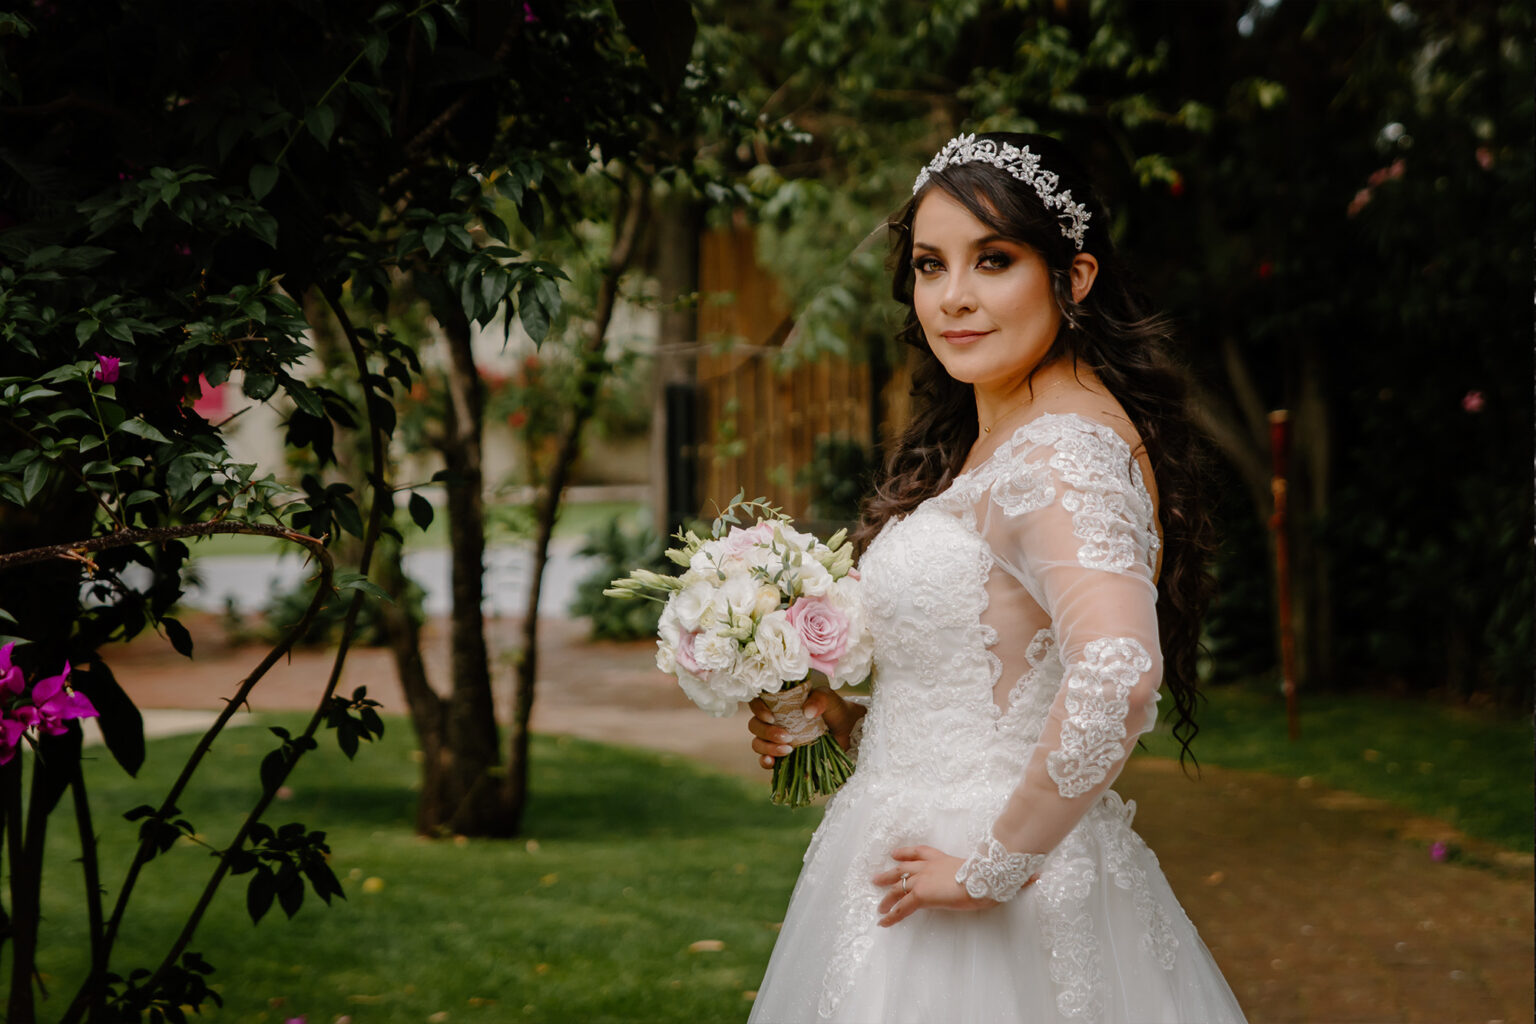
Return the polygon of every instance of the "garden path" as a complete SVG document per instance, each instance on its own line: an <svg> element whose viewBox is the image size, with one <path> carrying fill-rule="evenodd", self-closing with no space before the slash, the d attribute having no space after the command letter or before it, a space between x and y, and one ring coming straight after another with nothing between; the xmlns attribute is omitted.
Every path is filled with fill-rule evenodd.
<svg viewBox="0 0 1536 1024"><path fill-rule="evenodd" d="M1170 761L1137 756L1116 787L1140 806L1136 822L1253 1022L1513 1022L1533 1020L1533 861L1461 837L1451 826L1372 799L1287 778L1206 767L1199 781L1188 780ZM651 643L587 643L579 621L541 621L541 676L534 716L535 729L681 754L765 782L747 745L743 719L709 719L687 703L673 682L653 669ZM188 620L199 643L196 660L180 659L152 637L107 654L121 683L143 709L212 709L262 655L255 648L225 648L215 619L204 617ZM325 650L304 650L274 669L254 692L253 710L281 710L312 707L330 664ZM362 685L390 711L405 711L388 651L362 648L350 655L341 692ZM432 623L423 634L428 669L436 681L446 677L446 646L442 624ZM1435 863L1426 852L1435 839L1453 841L1469 854L1458 863ZM493 648L509 652L516 643L515 622L490 620ZM497 673L509 689L511 672Z"/></svg>

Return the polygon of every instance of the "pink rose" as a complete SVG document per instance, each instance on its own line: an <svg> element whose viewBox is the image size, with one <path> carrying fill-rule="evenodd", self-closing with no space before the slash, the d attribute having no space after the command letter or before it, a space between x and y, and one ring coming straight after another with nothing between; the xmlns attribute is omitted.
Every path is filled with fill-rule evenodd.
<svg viewBox="0 0 1536 1024"><path fill-rule="evenodd" d="M811 667L829 676L833 675L837 662L848 648L850 623L847 615L820 597L802 597L791 604L787 612L788 622L797 631L809 656Z"/></svg>
<svg viewBox="0 0 1536 1024"><path fill-rule="evenodd" d="M675 656L677 665L692 675L701 677L704 673L695 658L694 645L699 632L681 632L676 648Z"/></svg>
<svg viewBox="0 0 1536 1024"><path fill-rule="evenodd" d="M725 556L740 556L745 557L752 547L758 544L766 544L772 541L774 535L772 522L763 521L749 528L733 527L721 541Z"/></svg>

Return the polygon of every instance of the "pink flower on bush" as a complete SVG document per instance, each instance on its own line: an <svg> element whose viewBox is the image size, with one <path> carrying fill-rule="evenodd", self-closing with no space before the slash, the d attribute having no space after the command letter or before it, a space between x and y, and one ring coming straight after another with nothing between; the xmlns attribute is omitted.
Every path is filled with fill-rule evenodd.
<svg viewBox="0 0 1536 1024"><path fill-rule="evenodd" d="M1461 406L1465 412L1475 414L1482 411L1486 403L1485 395L1479 390L1469 390L1461 400Z"/></svg>
<svg viewBox="0 0 1536 1024"><path fill-rule="evenodd" d="M1436 841L1431 844L1429 852L1430 858L1437 862L1441 862L1445 861L1449 853L1448 845L1442 841Z"/></svg>
<svg viewBox="0 0 1536 1024"><path fill-rule="evenodd" d="M51 735L61 735L67 731L66 723L74 719L98 716L90 699L65 685L71 668L66 661L63 673L40 680L34 684L31 696L38 729Z"/></svg>
<svg viewBox="0 0 1536 1024"><path fill-rule="evenodd" d="M99 382L105 384L115 383L119 378L120 358L97 353L96 355L99 365L94 378Z"/></svg>
<svg viewBox="0 0 1536 1024"><path fill-rule="evenodd" d="M22 674L12 661L14 642L0 647L0 764L5 764L13 758L26 731L34 728L51 735L61 735L67 731L67 722L74 719L97 716L98 712L88 698L68 687L67 682L71 669L67 662L61 674L39 680L33 685L29 699L24 700L25 684Z"/></svg>
<svg viewBox="0 0 1536 1024"><path fill-rule="evenodd" d="M851 623L846 614L820 597L801 597L788 607L787 617L791 626L795 628L809 655L811 667L830 677L834 672L837 662L847 650Z"/></svg>

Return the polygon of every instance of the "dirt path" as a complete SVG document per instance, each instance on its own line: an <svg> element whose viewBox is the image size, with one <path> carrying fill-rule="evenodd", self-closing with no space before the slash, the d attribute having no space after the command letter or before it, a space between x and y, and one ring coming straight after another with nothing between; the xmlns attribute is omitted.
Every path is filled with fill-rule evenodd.
<svg viewBox="0 0 1536 1024"><path fill-rule="evenodd" d="M1525 1022L1533 1019L1533 863L1468 841L1448 826L1364 797L1255 773L1206 768L1200 781L1189 781L1169 761L1136 757L1116 787L1140 806L1136 822L1254 1023ZM551 621L541 626L541 674L533 724L537 730L673 751L767 782L747 747L742 719L712 719L695 710L651 664L651 644L587 644L578 623ZM223 650L210 623L192 624L200 643L197 660L188 663L152 639L107 654L120 681L142 708L214 708L261 656L259 650ZM325 651L305 651L278 667L255 691L254 710L312 707L330 664ZM391 712L405 707L387 652L362 649L351 654L342 691L362 685ZM1455 839L1484 866L1433 862L1426 853L1428 840ZM440 633L430 628L424 640L432 678L444 678L447 657ZM512 623L493 623L493 648L508 650L515 636Z"/></svg>

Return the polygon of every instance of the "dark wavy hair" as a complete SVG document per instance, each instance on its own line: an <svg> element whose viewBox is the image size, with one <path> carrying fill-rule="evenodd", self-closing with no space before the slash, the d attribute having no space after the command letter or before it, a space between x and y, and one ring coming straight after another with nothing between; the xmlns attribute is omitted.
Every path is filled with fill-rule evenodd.
<svg viewBox="0 0 1536 1024"><path fill-rule="evenodd" d="M897 338L916 349L913 371L914 416L886 461L881 481L866 505L854 541L860 553L890 519L903 516L946 487L958 473L977 438L977 415L973 388L950 377L930 350L913 307L912 228L917 205L933 189L942 189L994 232L1038 251L1048 268L1062 326L1038 369L1063 359L1092 371L1124 409L1139 434L1157 482L1163 545L1157 607L1166 688L1174 700L1174 735L1180 744L1182 763L1198 730L1194 715L1198 696L1196 665L1201 622L1212 589L1207 564L1213 545L1213 529L1201 485L1206 444L1188 415L1186 378L1171 354L1171 326L1137 295L1110 236L1108 213L1085 170L1063 145L1047 136L992 132L977 137L1028 148L1040 158L1042 168L1059 175L1058 191L1066 190L1091 213L1082 251L1099 261L1094 285L1081 303L1073 302L1069 270L1078 249L1061 232L1061 220L1043 204L1031 186L990 165L978 162L951 166L933 175L891 221L892 294L908 308Z"/></svg>

